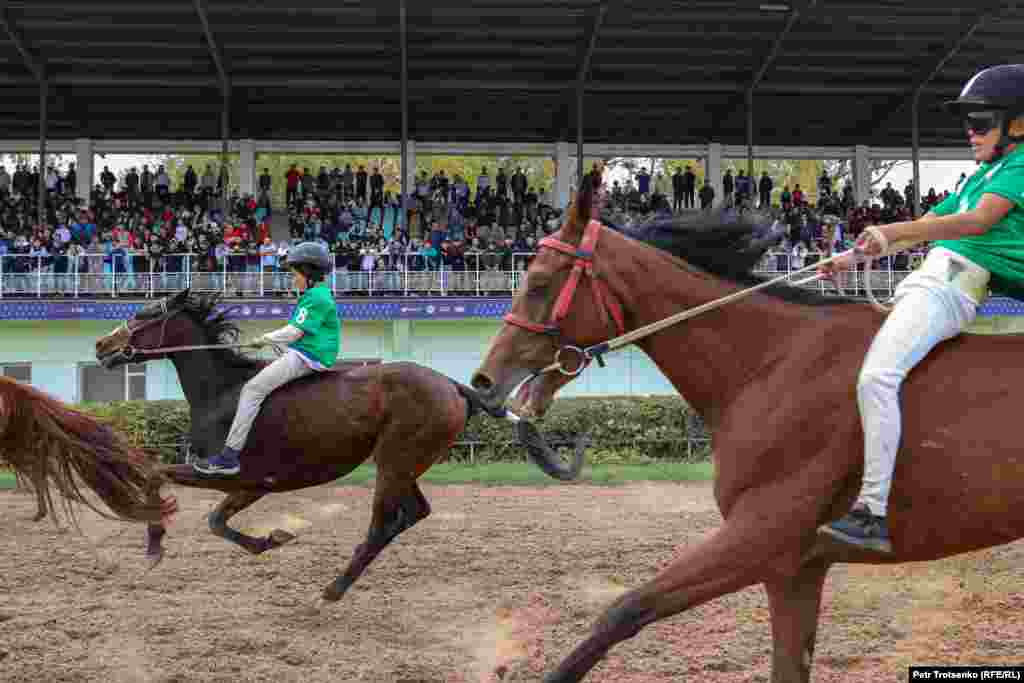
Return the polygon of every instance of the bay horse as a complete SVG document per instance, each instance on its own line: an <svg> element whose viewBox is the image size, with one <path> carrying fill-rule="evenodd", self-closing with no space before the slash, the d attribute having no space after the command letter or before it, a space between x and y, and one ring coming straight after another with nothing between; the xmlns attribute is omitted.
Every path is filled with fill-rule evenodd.
<svg viewBox="0 0 1024 683"><path fill-rule="evenodd" d="M206 477L187 465L160 466L145 460L119 440L100 454L131 465L125 480L114 482L132 495L119 491L111 501L108 479L96 476L96 461L88 457L100 442L86 434L70 444L86 449L84 457L61 449L3 451L15 471L29 475L42 457L63 494L76 494L69 468L78 468L85 485L110 505L128 497L131 504L113 508L124 519L147 522L147 554L154 567L162 558L167 515L173 511L174 499L160 499L159 490L163 483L218 490L228 494L208 518L211 531L256 555L291 542L295 536L279 528L258 539L227 526L230 519L266 495L333 482L372 457L377 469L372 518L366 540L357 547L344 573L323 589L321 600L338 601L378 555L397 536L431 514L430 506L416 480L446 455L469 419L483 406L474 391L429 368L412 363L390 363L342 372L332 371L296 380L276 390L265 400L241 457L241 473L233 478ZM190 407L192 444L199 453L217 452L225 440L243 385L268 363L233 350L240 331L225 311L215 312L218 296L193 296L187 289L140 309L133 318L96 342L96 357L106 368L168 357L175 367ZM553 478L573 480L582 469L585 440L578 440L572 461L566 465L523 420L517 429L532 460ZM28 435L48 430L59 434L68 415L81 416L70 410L63 416L36 415L31 425L10 424L6 431L24 447ZM0 393L0 404L25 413L17 402ZM60 403L50 398L44 407L55 412ZM102 439L112 439L108 430L103 430Z"/></svg>
<svg viewBox="0 0 1024 683"><path fill-rule="evenodd" d="M1024 382L1023 343L1019 338L965 335L940 344L909 376L902 389L903 435L893 483L889 518L894 550L891 556L838 547L815 530L847 513L860 489L865 445L854 392L858 371L884 316L860 301L833 298L781 284L649 335L636 342L712 429L715 470L714 491L724 522L707 540L686 549L656 577L610 603L585 640L544 680L548 683L580 682L616 643L634 637L644 626L760 582L767 591L773 636L772 682L809 682L823 585L830 566L838 562L882 563L932 560L1009 542L1024 536L1024 461L1017 429ZM763 282L750 272L767 248L755 221L712 215L653 223L623 234L590 220L589 183L558 232L542 242L500 331L470 383L493 409L514 393L522 414L543 414L554 393L572 377L544 371L558 352L565 372L573 373L607 347L597 346L589 355L576 350L606 343L622 330L627 332Z"/></svg>

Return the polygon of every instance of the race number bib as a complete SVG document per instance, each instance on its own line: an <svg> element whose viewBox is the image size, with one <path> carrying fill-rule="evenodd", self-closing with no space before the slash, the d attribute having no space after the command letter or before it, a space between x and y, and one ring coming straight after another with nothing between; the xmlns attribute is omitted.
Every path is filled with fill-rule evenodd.
<svg viewBox="0 0 1024 683"><path fill-rule="evenodd" d="M306 321L308 313L306 308L304 307L299 309L299 311L296 317L296 322L301 325Z"/></svg>

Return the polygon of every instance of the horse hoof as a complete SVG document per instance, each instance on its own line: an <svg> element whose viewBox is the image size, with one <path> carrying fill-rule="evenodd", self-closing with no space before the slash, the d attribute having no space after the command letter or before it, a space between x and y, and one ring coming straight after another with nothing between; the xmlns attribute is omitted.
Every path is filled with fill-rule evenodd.
<svg viewBox="0 0 1024 683"><path fill-rule="evenodd" d="M146 558L147 564L146 573L153 571L162 561L164 556L163 549L152 552L146 552Z"/></svg>
<svg viewBox="0 0 1024 683"><path fill-rule="evenodd" d="M286 531L279 529L275 529L269 534L268 539L271 548L279 547L296 539L296 536Z"/></svg>

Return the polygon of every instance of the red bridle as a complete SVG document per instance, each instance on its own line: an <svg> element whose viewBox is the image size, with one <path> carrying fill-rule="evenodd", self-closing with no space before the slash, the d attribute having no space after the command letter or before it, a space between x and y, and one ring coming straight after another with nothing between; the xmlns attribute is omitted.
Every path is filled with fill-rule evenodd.
<svg viewBox="0 0 1024 683"><path fill-rule="evenodd" d="M601 230L601 223L592 219L585 228L583 237L578 247L551 236L545 238L539 242L539 247L546 247L569 255L575 258L571 273L554 306L549 324L539 324L516 316L511 313L504 316L505 322L533 332L557 337L561 336L559 324L568 314L575 293L584 274L591 278L595 302L606 325L613 321L619 334L625 334L624 316L620 302L612 296L605 281L594 274L593 263L594 253Z"/></svg>

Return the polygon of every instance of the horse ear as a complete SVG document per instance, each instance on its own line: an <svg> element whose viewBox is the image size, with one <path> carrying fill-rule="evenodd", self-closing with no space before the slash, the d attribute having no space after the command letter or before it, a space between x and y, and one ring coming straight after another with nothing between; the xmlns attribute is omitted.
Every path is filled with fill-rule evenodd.
<svg viewBox="0 0 1024 683"><path fill-rule="evenodd" d="M594 203L594 196L600 189L602 168L596 168L596 174L592 171L588 171L580 180L580 187L576 194L575 198L567 213L567 218L562 227L562 238L567 241L574 241L574 238L581 238L586 227L592 218L600 217L592 214Z"/></svg>

